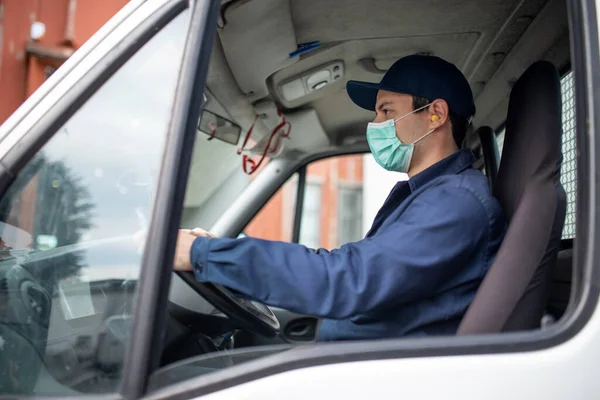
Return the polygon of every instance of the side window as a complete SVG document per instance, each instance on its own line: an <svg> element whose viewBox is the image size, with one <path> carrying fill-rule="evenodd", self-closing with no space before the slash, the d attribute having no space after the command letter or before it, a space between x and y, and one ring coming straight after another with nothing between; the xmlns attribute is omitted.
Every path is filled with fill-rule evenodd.
<svg viewBox="0 0 600 400"><path fill-rule="evenodd" d="M292 237L294 218L294 212L296 200L296 192L300 175L296 173L276 192L247 226L244 230L243 235L267 240L291 242Z"/></svg>
<svg viewBox="0 0 600 400"><path fill-rule="evenodd" d="M300 223L298 242L312 249L323 248L331 250L347 243L361 240L365 235L376 214L392 188L398 181L406 179L405 175L386 171L377 165L370 154L333 157L311 163L306 167L306 178L300 218L295 217L298 185L302 184L299 174L294 174L271 199L255 217L244 231L246 235L270 240L293 241L294 221L298 219Z"/></svg>
<svg viewBox="0 0 600 400"><path fill-rule="evenodd" d="M575 108L573 73L570 72L561 78L562 114L563 131L562 138L562 149L563 159L561 169L561 181L567 196L567 206L565 222L562 235L563 239L570 239L575 237L575 217L576 183L576 160L575 115ZM498 134L497 139L500 151L502 151L504 140L504 130Z"/></svg>
<svg viewBox="0 0 600 400"><path fill-rule="evenodd" d="M179 16L160 31L104 84L54 135L26 165L0 200L0 392L7 394L65 395L81 393L105 393L117 390L128 336L132 304L141 265L140 244L134 240L134 233L144 231L148 224L170 116L189 17L187 12Z"/></svg>

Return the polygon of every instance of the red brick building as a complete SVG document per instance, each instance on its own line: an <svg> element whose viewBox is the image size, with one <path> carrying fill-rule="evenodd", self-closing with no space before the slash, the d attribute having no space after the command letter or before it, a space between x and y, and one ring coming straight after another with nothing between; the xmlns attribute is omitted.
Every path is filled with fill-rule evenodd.
<svg viewBox="0 0 600 400"><path fill-rule="evenodd" d="M332 249L342 244L362 238L363 230L362 225L363 155L353 155L334 158L317 162L308 166L300 238L300 242L310 247ZM269 202L247 227L245 234L249 236L272 240L291 241L292 235L297 177L293 177Z"/></svg>
<svg viewBox="0 0 600 400"><path fill-rule="evenodd" d="M129 0L0 0L0 124L5 121L26 98L42 84L44 80L113 15L126 4Z"/></svg>

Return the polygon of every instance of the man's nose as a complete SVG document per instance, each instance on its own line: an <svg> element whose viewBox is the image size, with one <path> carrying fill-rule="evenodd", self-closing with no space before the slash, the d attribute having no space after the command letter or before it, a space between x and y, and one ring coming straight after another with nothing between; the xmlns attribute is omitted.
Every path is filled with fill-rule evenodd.
<svg viewBox="0 0 600 400"><path fill-rule="evenodd" d="M377 113L373 121L372 122L376 123L383 122L385 120L381 114L379 113Z"/></svg>

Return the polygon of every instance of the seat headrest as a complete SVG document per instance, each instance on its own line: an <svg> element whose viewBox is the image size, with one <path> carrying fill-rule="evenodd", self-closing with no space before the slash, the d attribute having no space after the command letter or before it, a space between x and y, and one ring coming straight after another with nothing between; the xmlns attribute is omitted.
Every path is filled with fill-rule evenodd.
<svg viewBox="0 0 600 400"><path fill-rule="evenodd" d="M538 61L531 65L516 82L511 92L506 123L504 146L494 193L500 201L509 220L527 184L539 180L552 180L557 183L560 179L562 122L562 105L559 73L551 63L546 61Z"/></svg>

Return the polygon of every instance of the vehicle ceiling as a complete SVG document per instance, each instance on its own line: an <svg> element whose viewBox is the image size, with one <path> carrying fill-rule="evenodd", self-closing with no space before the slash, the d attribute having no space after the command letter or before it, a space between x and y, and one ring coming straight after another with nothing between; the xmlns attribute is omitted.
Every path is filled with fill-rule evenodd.
<svg viewBox="0 0 600 400"><path fill-rule="evenodd" d="M291 140L286 142L283 156L311 152L329 145L337 147L359 143L365 144L365 124L373 119L374 114L356 107L345 93L345 84L349 79L379 82L385 69L398 58L411 53L425 53L440 56L457 65L467 77L475 95L477 111L472 127L484 125L498 128L505 119L511 85L532 62L543 59L551 61L561 70L569 66L569 42L566 0L222 0L220 19L207 78L208 98L207 109L233 119L247 132L257 114L270 115L263 104L276 104L292 124ZM213 141L209 149L203 141L196 141L185 207L198 207L216 189L229 173L240 170L240 160L232 158L232 163L222 163L232 152ZM340 79L295 101L285 101L278 88L289 79L333 61L342 61L344 74ZM270 117L258 121L252 135L265 138L277 122ZM320 40L320 48L296 57L289 56L300 43ZM470 134L466 144L476 150L479 142ZM210 183L204 173L208 167L212 171ZM219 174L215 168L223 168Z"/></svg>
<svg viewBox="0 0 600 400"><path fill-rule="evenodd" d="M477 113L473 126L485 124L495 127L503 122L510 86L531 62L541 59L551 60L560 68L567 67L569 58L569 42L565 0L272 0L231 0L222 2L222 16L210 67L207 85L211 92L243 128L248 128L255 113L251 105L262 99L271 99L287 112L300 108L315 108L324 130L334 144L341 144L346 137L364 137L365 123L372 119L373 113L355 107L345 93L345 82L350 79L379 81L383 75L361 65L360 59L373 59L375 68L384 70L395 60L405 55L419 52L437 55L456 64L469 79L476 99ZM335 60L343 60L344 74L341 79L296 101L286 102L277 90L278 85L293 76ZM288 57L298 44L316 40L321 42L321 48L295 58Z"/></svg>

